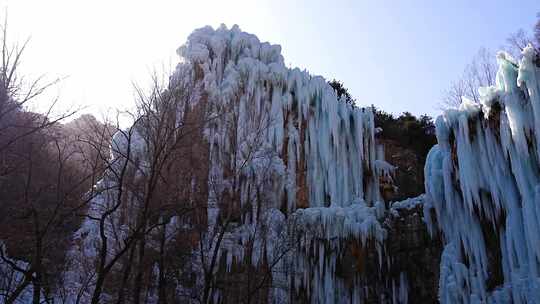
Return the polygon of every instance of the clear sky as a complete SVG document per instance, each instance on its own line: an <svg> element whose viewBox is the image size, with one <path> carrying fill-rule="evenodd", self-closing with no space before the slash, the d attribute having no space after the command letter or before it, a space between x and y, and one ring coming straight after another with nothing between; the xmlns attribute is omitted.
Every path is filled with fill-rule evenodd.
<svg viewBox="0 0 540 304"><path fill-rule="evenodd" d="M21 41L30 35L31 39L22 68L23 72L31 76L46 74L49 79L68 76L57 89L64 104L90 105L87 111L99 112L112 107L125 108L133 103L133 82L144 83L153 68L173 67L178 60L175 52L193 29L206 25L216 27L223 23L230 27L237 23L242 30L256 34L260 40L280 44L287 65L306 69L314 74L343 81L360 105L375 105L389 112L398 113L405 111L435 115L442 92L456 79L481 46L496 50L504 43L509 34L521 28L528 30L533 26L540 4L539 0L504 1L500 0L484 1L453 0L449 1L389 1L320 1L316 0L296 1L269 0L265 1L209 1L197 0L155 1L0 0L2 7L7 9L11 39Z"/></svg>

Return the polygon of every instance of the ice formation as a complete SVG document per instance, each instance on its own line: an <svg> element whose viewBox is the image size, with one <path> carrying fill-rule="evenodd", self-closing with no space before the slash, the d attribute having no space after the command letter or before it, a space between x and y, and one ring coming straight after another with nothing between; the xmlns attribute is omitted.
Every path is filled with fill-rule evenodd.
<svg viewBox="0 0 540 304"><path fill-rule="evenodd" d="M243 246L234 246L249 239L258 224L256 215L260 209L278 219L273 223L296 223L288 235L303 231L298 250L280 263L294 268L294 288L306 291L311 302L326 301L345 297L361 301L362 286L356 285L356 297L349 294L342 281L335 277L336 256L343 253L339 240L356 239L365 243L368 238L375 239L380 249L385 234L376 217L375 206L379 200L378 173L390 170L388 164L375 160L373 115L371 110L358 108L339 101L334 91L321 76L312 76L306 72L285 67L279 46L261 42L253 35L240 31L236 25L231 30L223 27L216 30L207 27L195 31L178 53L184 58L172 78L172 85L195 73L202 81L200 95L206 96L213 115L219 118L210 123L206 133L210 148L210 180L225 186L215 191L231 191L237 177L226 173L233 168L240 168L241 205L257 201L257 207L242 221L241 225L227 236L228 241L223 249L230 270L232 262L244 259ZM232 131L228 128L229 114L220 115L225 107L232 109L238 128ZM266 236L269 240L256 242L259 249L264 244L279 243L276 232ZM276 245L266 245L266 256L273 256ZM260 261L261 250L255 250L256 256L250 259L254 264ZM271 296L282 301L287 299L278 290ZM318 258L317 266L312 265L308 259L315 254ZM264 203L255 196L258 191L265 193ZM214 193L209 196L211 207L213 197L220 193ZM286 282L291 281L285 276L280 279ZM208 215L211 220L218 211Z"/></svg>
<svg viewBox="0 0 540 304"><path fill-rule="evenodd" d="M447 109L436 121L437 145L429 152L425 167L426 202L424 210L426 222L431 223L431 231L441 230L446 241L440 268L439 296L442 303L538 303L540 299L540 170L540 69L538 65L538 56L532 47L528 46L523 52L521 61L517 62L504 52L497 55L499 66L495 86L480 89L481 104L476 104L464 99L459 109ZM432 216L431 210L435 211L436 217Z"/></svg>
<svg viewBox="0 0 540 304"><path fill-rule="evenodd" d="M379 261L383 259L385 231L379 222L385 211L379 192L379 175L388 175L393 167L382 160L377 160L374 141L374 121L371 109L363 109L339 101L335 92L322 77L285 67L280 46L260 42L256 36L243 32L236 26L229 29L222 25L219 29L207 27L196 30L178 51L182 59L170 79L168 92L189 89L192 97L183 107L176 109L179 124L183 123L186 114L201 105L206 110L199 119L206 122L204 136L208 150L208 235L219 224L219 215L231 206L223 205L227 197L238 197L239 205L232 208L238 215L224 236L219 253L226 260L226 271L234 271L234 266L247 260L255 266L272 260L272 256L279 256L280 244L296 236L293 248L277 263L276 268L295 270L274 273L272 281L283 283L280 288L273 288L268 297L274 302L287 302L292 299L291 291L314 303L332 302L339 299L348 299L353 303L361 303L367 292L364 288L365 281L357 279L362 274L353 274L352 283L336 276L336 263L348 251L347 242L356 242L356 247L369 247L377 251ZM65 275L75 291L91 278L84 278L86 264L97 256L99 245L97 223L87 220L73 238L79 243L68 254L71 264ZM139 162L128 164L144 174L148 151L139 125L114 135L112 144L113 170L120 170L125 163L123 157L129 150ZM90 212L97 218L115 196L114 177L109 171L96 189L106 189L93 200ZM393 283L395 303L406 303L406 276ZM194 255L209 255L217 242L209 237L204 248ZM111 251L118 250L119 231L110 228ZM105 225L129 228L128 222L112 216ZM225 296L215 292L212 300L218 301ZM253 244L252 250L245 252L247 244ZM178 286L178 290L184 291L189 287Z"/></svg>
<svg viewBox="0 0 540 304"><path fill-rule="evenodd" d="M296 230L300 235L299 250L293 258L292 268L298 273L294 277L294 288L299 289L304 288L308 292L310 302L321 303L333 303L337 302L362 303L369 297L365 288L368 283L359 279L361 275L354 278L353 282L348 286L346 281L339 277L338 264L342 261L348 245L348 240L356 240L358 248L367 247L377 252L378 256L378 265L382 265L384 241L387 233L378 220L382 217L384 207L381 203L373 207L369 207L361 200L347 207L314 207L298 210L293 214ZM344 266L356 270L354 263ZM368 246L368 241L373 241L375 246ZM404 303L397 300L393 303Z"/></svg>
<svg viewBox="0 0 540 304"><path fill-rule="evenodd" d="M374 171L374 136L373 115L371 110L354 107L338 100L335 92L322 77L311 75L302 70L285 68L280 46L260 42L256 36L243 32L235 25L231 30L223 26L216 30L206 27L195 31L178 51L184 62L179 65L171 79L173 88L179 82L185 81L186 77L199 77L202 86L200 94L206 96L214 115L218 116L224 108L231 107L239 126L234 142L225 122L231 118L225 114L209 126L207 135L210 146L211 161L214 166L212 173L220 176L223 164L232 161L241 163L246 159L241 156L234 160L226 159L237 149L246 154L253 144L258 144L257 153L273 153L277 157L270 166L285 177L277 195L286 195L287 205L285 210L294 211L298 188L302 178L298 176L298 171L307 171L305 182L307 186L307 205L314 207L329 204L344 206L358 198L366 198L370 201L378 200L377 180L362 173ZM265 166L255 161L252 168L256 173L256 166Z"/></svg>

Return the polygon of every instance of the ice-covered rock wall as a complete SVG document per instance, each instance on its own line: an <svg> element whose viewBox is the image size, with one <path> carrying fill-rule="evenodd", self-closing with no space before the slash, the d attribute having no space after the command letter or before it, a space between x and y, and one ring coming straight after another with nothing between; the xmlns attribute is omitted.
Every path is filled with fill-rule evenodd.
<svg viewBox="0 0 540 304"><path fill-rule="evenodd" d="M235 207L241 215L238 228L227 235L223 253L226 257L227 268L246 259L242 244L250 240L260 219L256 214L270 214L281 223L294 221L295 234L302 233L296 248L274 267L294 269L272 280L285 282L286 288L274 292L270 297L282 301L290 299L293 292L303 293L304 300L315 302L329 302L346 298L361 301L365 282L354 281L348 285L336 275L336 263L346 250L346 240L355 240L366 247L368 239L373 241L373 249L382 254L382 245L385 235L376 215L377 208L384 210L379 191L380 160L377 164L375 152L373 112L369 109L357 108L339 100L335 92L323 78L298 69L290 69L285 66L280 46L260 42L256 36L243 32L236 26L230 29L223 26L216 30L206 27L195 31L177 52L183 59L171 79L171 86L186 82L186 78L194 79L200 95L207 104L209 119L206 135L209 144L210 180L209 221L213 222L222 209L231 206L219 206L219 197L228 192L227 197L235 197L235 189L239 189L240 205ZM278 240L256 241L259 248L249 260L255 264L276 255ZM245 205L256 205L246 213L241 211ZM256 239L269 236L255 236Z"/></svg>
<svg viewBox="0 0 540 304"><path fill-rule="evenodd" d="M212 234L216 226L230 220L218 252L226 263L218 267L232 273L243 263L251 263L255 267L275 267L271 280L275 286L268 291L268 301L287 302L301 299L315 303L329 303L345 299L358 304L367 297L365 272L353 272L348 280L336 274L336 265L344 269L353 267L341 261L351 250L361 252L372 250L377 262L383 259L385 232L380 222L385 210L379 191L379 174L388 174L390 166L382 160L376 160L374 138L374 121L371 109L358 108L340 101L324 78L285 66L280 46L260 42L256 36L243 32L236 26L229 29L223 26L217 29L206 27L193 31L185 45L177 50L182 59L170 79L167 94L189 96L176 110L178 126L188 125L185 114L198 107L196 120L205 124L200 138L192 140L207 143L201 162L206 162L206 178L196 181L188 179L186 187L197 187L196 183L207 183L207 207L208 235ZM87 272L84 267L95 265L99 243L97 223L87 220L75 236L76 245L69 253L71 264L65 276L73 282L73 290L80 289L81 281L93 279L78 277ZM150 164L142 123L126 132L120 132L114 136L112 146L114 161L112 169L123 166L122 158L129 146L137 160L134 178ZM108 200L117 194L116 190L105 190L93 200L90 210L94 218L100 218L100 206L108 206ZM131 211L119 207L122 220L113 216L105 224L128 228ZM203 245L193 249L196 256L213 254L217 238L208 238ZM394 284L396 303L406 296L406 288L398 280ZM212 301L224 301L245 291L236 294L218 291L212 293ZM199 285L186 287L179 284L177 290L190 294L201 289ZM281 243L290 239L293 234L295 239L293 245L282 252ZM192 163L178 166L178 175L182 177ZM110 173L100 184L116 184ZM203 266L193 266L196 276L201 276ZM112 227L110 240L117 239ZM115 244L109 244L112 253L116 249ZM382 263L374 262L372 268L376 268ZM130 141L126 140L126 134L131 134ZM215 269L216 276L223 273ZM354 242L353 250L348 242ZM177 204L185 203L179 198Z"/></svg>
<svg viewBox="0 0 540 304"><path fill-rule="evenodd" d="M495 87L480 88L481 104L475 104L465 99L458 109L449 109L436 119L436 127L438 144L430 152L425 166L426 202L424 210L426 220L432 223L432 232L441 229L446 243L440 266L439 294L441 303L540 303L540 76L539 57L533 48L529 46L523 52L522 59L518 62L505 53L498 53L499 68Z"/></svg>
<svg viewBox="0 0 540 304"><path fill-rule="evenodd" d="M354 107L344 102L339 102L335 92L322 77L311 75L303 70L286 68L280 46L260 42L256 36L243 32L236 26L229 29L223 26L215 30L210 27L200 28L190 35L187 43L177 50L183 60L171 78L171 86L175 87L177 82L185 82L186 78L194 79L209 107L209 123L207 134L210 147L211 174L215 179L227 174L227 169L238 168L254 182L261 169L268 167L283 177L280 185L276 185L276 203L284 196L287 205L281 206L284 212L293 212L299 204L304 207L316 207L332 205L345 206L360 198L373 202L379 199L374 162L375 158L373 116L371 110ZM241 197L245 200L251 198L247 194Z"/></svg>

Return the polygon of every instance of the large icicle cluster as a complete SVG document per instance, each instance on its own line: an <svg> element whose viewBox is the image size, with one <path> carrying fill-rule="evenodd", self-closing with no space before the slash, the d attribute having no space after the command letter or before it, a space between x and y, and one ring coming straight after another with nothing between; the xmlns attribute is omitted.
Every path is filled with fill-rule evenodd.
<svg viewBox="0 0 540 304"><path fill-rule="evenodd" d="M294 285L295 291L306 290L312 303L363 303L369 295L366 288L367 282L360 279L364 274L360 273L354 262L341 266L347 268L356 273L349 282L339 275L339 263L343 263L344 256L351 248L351 240L357 240L356 244L360 250L367 248L376 252L378 260L372 261L378 265L382 265L383 253L383 243L386 237L386 233L379 221L384 213L384 205L379 202L375 207L367 207L364 201L358 201L347 207L315 207L304 209L300 209L293 214L295 226L299 235L299 249L292 258ZM373 241L374 246L368 246L368 241ZM393 303L405 303L396 300Z"/></svg>
<svg viewBox="0 0 540 304"><path fill-rule="evenodd" d="M251 165L243 167L253 183L264 167L269 167L285 177L277 189L276 202L281 201L280 197L285 194L287 203L286 210L292 212L303 198L299 198L298 189L303 182L308 187L306 206L316 207L328 204L344 206L358 198L366 198L371 202L379 199L374 169L375 152L373 143L374 139L373 116L372 111L350 106L344 102L339 102L335 92L321 76L312 76L303 70L287 68L284 63L280 46L260 42L256 36L243 32L236 26L229 29L223 26L216 30L207 27L196 30L178 51L183 60L172 77L172 86L193 77L202 82L201 96L205 96L214 115L219 118L212 121L208 129L213 177L224 175L225 166L240 167L249 155ZM264 158L268 154L277 156L268 163L251 160ZM232 118L238 125L233 130L228 126ZM370 172L371 176L364 176L364 172ZM307 171L306 177L298 176ZM253 153L253 146L258 146Z"/></svg>
<svg viewBox="0 0 540 304"><path fill-rule="evenodd" d="M278 250L280 225L289 227L288 234L305 233L297 251L278 263L277 267L288 265L294 267L295 287L307 292L312 302L329 301L346 296L360 302L363 291L358 281L353 295L335 275L336 259L344 254L346 240L355 239L365 243L368 238L375 240L381 254L384 232L375 215L375 203L380 200L378 174L382 169L376 166L373 113L368 109L357 108L339 100L335 92L322 77L314 76L298 69L289 69L284 64L280 46L260 42L256 36L243 32L236 26L230 29L223 26L216 30L206 27L195 31L177 52L184 60L177 68L171 79L173 86L194 79L200 95L208 104L210 118L206 133L209 144L210 165L209 180L213 184L209 199L209 221L213 224L222 207L216 206L215 198L227 191L234 192L234 186L239 184L241 204L254 204L251 214L243 217L239 227L227 234L222 251L226 256L227 268L245 259L244 244L255 238L254 256L249 259L253 263L260 263L264 254L270 260ZM256 235L258 221L270 227L271 234L263 236ZM284 301L291 297L274 290L272 297ZM260 213L275 219L273 224L256 217ZM272 278L289 284L292 280L285 276ZM317 255L318 264L313 266L308 258ZM385 207L379 202L379 209Z"/></svg>
<svg viewBox="0 0 540 304"><path fill-rule="evenodd" d="M424 209L426 220L437 224L444 234L446 245L442 256L439 295L442 303L538 303L540 299L540 83L540 72L538 56L530 45L523 52L523 56L519 63L515 61L506 53L499 53L497 57L499 65L495 86L480 89L481 104L476 104L464 99L459 109L446 110L436 121L438 145L429 152L425 168L427 202ZM429 206L435 210L436 219L432 217Z"/></svg>
<svg viewBox="0 0 540 304"><path fill-rule="evenodd" d="M225 261L227 271L234 271L234 266L249 260L256 267L272 261L272 257L282 255L283 245L294 235L302 232L301 242L294 245L275 267L283 268L292 267L299 272L285 272L273 275L272 282L280 282L281 288L270 291L269 300L289 302L291 289L296 288L314 302L329 302L343 296L358 302L364 293L358 279L352 287L335 275L337 258L344 256L347 241L355 241L363 246L370 240L381 259L385 231L378 221L384 211L379 192L379 173L388 171L388 164L376 160L374 138L374 119L371 109L357 108L339 100L335 92L325 79L297 69L290 69L285 66L280 46L260 42L256 36L243 32L236 26L229 29L222 25L219 29L207 27L193 31L185 45L177 50L182 60L171 77L168 92L189 91L189 102L177 109L178 123L184 125L185 114L197 107L201 108L199 120L206 122L203 141L208 142L208 235L220 224L221 212L233 212L234 222L225 233L219 252ZM72 262L65 278L73 282L71 289L77 290L88 267L93 267L100 246L96 222L86 221L73 239L77 244L68 254ZM144 170L147 149L136 127L132 127L131 150L139 161L135 171ZM114 136L112 145L114 165L123 166L122 157L126 148L125 131ZM115 190L106 190L93 200L90 210L96 218L115 195ZM195 249L194 256L212 254L216 239L209 238L204 250ZM122 226L124 222L112 217L104 224ZM113 176L106 176L101 183L116 183ZM216 293L213 299L217 301L228 295ZM311 264L314 253L319 262L315 265ZM244 249L249 245L253 246L249 254ZM111 232L110 240L115 241L117 237ZM110 244L111 251L116 250L115 244ZM240 206L227 206L233 203Z"/></svg>

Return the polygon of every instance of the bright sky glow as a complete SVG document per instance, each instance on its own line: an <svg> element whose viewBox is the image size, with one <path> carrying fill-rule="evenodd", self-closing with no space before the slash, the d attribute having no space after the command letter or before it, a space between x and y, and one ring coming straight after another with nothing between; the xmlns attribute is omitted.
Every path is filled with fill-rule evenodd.
<svg viewBox="0 0 540 304"><path fill-rule="evenodd" d="M21 41L30 36L31 40L24 59L23 72L31 77L44 74L51 78L68 76L58 88L63 104L88 105L87 111L98 113L112 107L126 108L133 103L133 82L144 83L153 69L172 68L178 60L175 51L184 42L193 29L206 25L216 27L223 23L229 26L236 24L243 30L257 35L261 41L281 44L286 64L307 69L314 74L343 81L360 105L375 105L389 112L397 113L408 111L418 114L426 113L435 115L442 91L457 77L479 48L483 46L496 50L504 43L507 36L519 28L530 29L540 8L536 1L457 1L284 1L280 0L256 1L136 1L0 0L1 7L7 9L10 33L13 41Z"/></svg>

